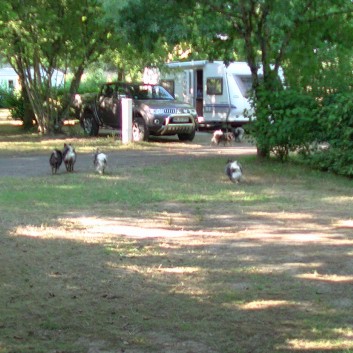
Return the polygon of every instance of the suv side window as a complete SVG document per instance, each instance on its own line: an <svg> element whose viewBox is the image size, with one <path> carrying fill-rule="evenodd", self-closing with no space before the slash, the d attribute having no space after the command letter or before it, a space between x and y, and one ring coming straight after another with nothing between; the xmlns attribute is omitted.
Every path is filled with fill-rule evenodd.
<svg viewBox="0 0 353 353"><path fill-rule="evenodd" d="M105 97L111 98L113 95L113 87L110 85L104 85L102 91L102 95Z"/></svg>
<svg viewBox="0 0 353 353"><path fill-rule="evenodd" d="M129 97L126 87L117 85L116 88L116 94L118 99L126 98Z"/></svg>

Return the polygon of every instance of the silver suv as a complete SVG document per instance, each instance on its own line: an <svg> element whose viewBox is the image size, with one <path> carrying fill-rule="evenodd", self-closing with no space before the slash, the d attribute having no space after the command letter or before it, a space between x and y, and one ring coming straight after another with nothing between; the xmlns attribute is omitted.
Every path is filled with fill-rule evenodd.
<svg viewBox="0 0 353 353"><path fill-rule="evenodd" d="M86 134L93 136L98 135L99 127L107 127L115 129L121 129L122 124L121 103L121 98L131 98L133 101L133 140L136 141L148 140L149 136L156 136L177 135L180 141L192 141L195 135L197 118L196 110L190 105L176 101L162 86L147 84L134 84L118 82L107 83L102 86L98 95L93 102L84 104L83 111L80 118L82 126Z"/></svg>

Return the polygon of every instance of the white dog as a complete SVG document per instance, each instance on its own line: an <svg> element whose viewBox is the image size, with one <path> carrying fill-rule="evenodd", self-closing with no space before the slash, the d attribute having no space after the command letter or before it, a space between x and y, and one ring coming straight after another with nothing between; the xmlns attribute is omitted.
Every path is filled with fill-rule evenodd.
<svg viewBox="0 0 353 353"><path fill-rule="evenodd" d="M242 180L243 176L243 171L242 167L240 163L236 161L228 160L225 168L225 172L226 174L233 183L237 183Z"/></svg>
<svg viewBox="0 0 353 353"><path fill-rule="evenodd" d="M99 151L99 149L97 149L94 155L94 159L93 163L95 167L97 172L100 174L104 174L105 170L107 166L107 155Z"/></svg>

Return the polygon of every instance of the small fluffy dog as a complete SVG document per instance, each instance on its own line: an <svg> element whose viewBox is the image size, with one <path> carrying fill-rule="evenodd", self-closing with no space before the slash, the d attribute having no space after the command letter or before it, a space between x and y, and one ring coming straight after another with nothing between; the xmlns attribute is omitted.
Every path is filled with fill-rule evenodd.
<svg viewBox="0 0 353 353"><path fill-rule="evenodd" d="M94 159L93 163L95 167L97 172L100 174L104 174L107 164L107 155L99 151L99 149L97 149L94 155Z"/></svg>
<svg viewBox="0 0 353 353"><path fill-rule="evenodd" d="M231 132L224 132L220 129L214 131L211 141L211 144L218 145L219 145L222 141L224 145L229 144L234 140L234 134Z"/></svg>
<svg viewBox="0 0 353 353"><path fill-rule="evenodd" d="M233 183L237 183L242 180L243 175L243 171L242 167L240 163L236 161L228 160L225 168L225 172L226 174Z"/></svg>
<svg viewBox="0 0 353 353"><path fill-rule="evenodd" d="M56 174L61 165L63 160L63 156L61 151L57 149L54 149L51 154L50 156L49 163L51 167L52 173L52 174Z"/></svg>
<svg viewBox="0 0 353 353"><path fill-rule="evenodd" d="M74 171L74 167L76 160L76 154L75 150L71 144L66 144L65 142L63 153L62 151L63 159L64 163L68 172L72 172Z"/></svg>

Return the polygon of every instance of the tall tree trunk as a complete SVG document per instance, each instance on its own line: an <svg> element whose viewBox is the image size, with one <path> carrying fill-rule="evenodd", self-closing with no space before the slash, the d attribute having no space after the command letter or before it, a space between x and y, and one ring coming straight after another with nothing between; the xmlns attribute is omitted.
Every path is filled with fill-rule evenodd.
<svg viewBox="0 0 353 353"><path fill-rule="evenodd" d="M24 103L23 120L23 125L26 130L30 129L34 126L35 116L25 87L21 84L21 95L23 99Z"/></svg>

